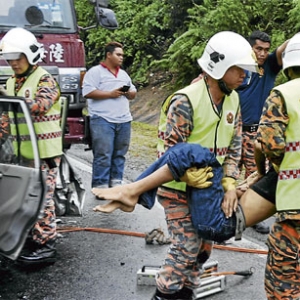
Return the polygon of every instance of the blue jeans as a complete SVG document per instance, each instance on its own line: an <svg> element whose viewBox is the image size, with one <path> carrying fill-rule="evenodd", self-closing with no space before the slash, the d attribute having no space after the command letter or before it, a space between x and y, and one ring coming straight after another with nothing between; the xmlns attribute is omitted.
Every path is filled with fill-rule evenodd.
<svg viewBox="0 0 300 300"><path fill-rule="evenodd" d="M209 150L197 144L179 143L168 149L168 151L155 162L138 177L136 181L145 177L164 165L167 164L175 180L180 182L180 179L188 168L195 166L199 168L210 165L213 169L214 177L209 180L213 182L211 187L204 189L198 189L187 186L186 190L189 209L191 214L192 222L200 237L207 240L213 240L219 242L229 239L235 235L236 221L235 213L231 218L227 219L221 208L221 204L223 200L224 194L223 188L221 182L223 175L222 167L213 154ZM140 195L138 203L149 209L154 206L157 189L156 188Z"/></svg>
<svg viewBox="0 0 300 300"><path fill-rule="evenodd" d="M125 156L129 148L131 133L131 122L119 123L111 123L98 116L90 116L90 127L92 142L92 147L94 159L93 160L92 183L92 187L102 186L103 187L108 187L122 182L125 162Z"/></svg>

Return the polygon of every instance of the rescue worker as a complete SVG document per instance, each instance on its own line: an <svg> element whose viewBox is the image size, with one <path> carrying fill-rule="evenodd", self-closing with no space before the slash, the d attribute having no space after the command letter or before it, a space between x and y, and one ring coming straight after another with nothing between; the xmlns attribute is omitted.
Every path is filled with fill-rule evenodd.
<svg viewBox="0 0 300 300"><path fill-rule="evenodd" d="M30 32L22 28L15 28L8 31L0 43L0 52L1 58L5 59L11 67L14 73L7 81L6 86L8 95L15 96L24 97L27 104L30 109L37 138L42 170L46 170L46 182L47 188L45 198L45 203L43 215L36 223L33 228L18 259L19 262L27 264L53 263L56 259L56 249L55 245L57 236L56 227L55 205L53 200L57 176L58 168L61 159L62 151L62 134L60 124L61 105L60 104L60 91L57 83L53 77L44 69L37 64L43 58L44 52L43 45L39 43L34 35ZM20 154L24 162L28 165L33 164L33 156L31 143L28 139L26 130L26 126L17 126L24 130L20 132L21 138ZM12 111L7 114L2 116L2 132L9 132L16 137L17 132ZM17 116L19 124L24 120L19 112ZM18 143L14 142L14 147L18 147Z"/></svg>
<svg viewBox="0 0 300 300"><path fill-rule="evenodd" d="M259 125L257 137L259 147L268 160L277 167L278 173L278 180L276 192L276 206L277 212L275 222L272 227L267 242L269 249L265 273L265 288L268 299L300 299L300 271L299 267L300 243L300 202L297 195L300 191L300 153L299 149L300 141L300 108L299 104L300 94L300 32L291 38L288 43L282 57L283 63L283 71L289 81L274 88L265 103ZM257 165L261 174L264 174L264 157Z"/></svg>
<svg viewBox="0 0 300 300"><path fill-rule="evenodd" d="M225 203L237 203L237 197L235 189L235 182L239 175L238 163L240 159L241 149L241 118L238 94L233 90L241 84L245 76L244 69L257 72L257 65L252 55L252 49L248 42L241 36L233 32L225 31L216 34L208 41L203 54L198 62L204 72L203 79L173 94L163 103L159 127L159 136L158 151L160 157L169 148L179 143L196 143L208 148L215 154L224 171L224 177L222 181L225 191L224 199ZM212 242L201 239L193 225L187 201L186 185L182 182L173 181L160 187L157 192L158 200L164 208L169 231L172 241L166 258L157 275L156 282L157 288L152 300L167 299L193 299L193 289L198 287L200 283L199 278L201 267L209 257L212 249Z"/></svg>

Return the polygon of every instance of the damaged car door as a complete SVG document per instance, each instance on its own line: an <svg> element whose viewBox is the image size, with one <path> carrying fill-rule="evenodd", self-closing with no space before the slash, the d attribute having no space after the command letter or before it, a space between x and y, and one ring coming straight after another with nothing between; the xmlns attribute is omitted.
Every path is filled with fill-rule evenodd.
<svg viewBox="0 0 300 300"><path fill-rule="evenodd" d="M29 110L23 98L3 96L0 96L0 179L0 254L14 260L17 258L24 244L30 230L41 214L44 203L45 193L45 172L41 170L37 141ZM20 132L24 132L24 130L28 133L26 141L30 140L33 152L30 160L22 155L23 141L20 136Z"/></svg>

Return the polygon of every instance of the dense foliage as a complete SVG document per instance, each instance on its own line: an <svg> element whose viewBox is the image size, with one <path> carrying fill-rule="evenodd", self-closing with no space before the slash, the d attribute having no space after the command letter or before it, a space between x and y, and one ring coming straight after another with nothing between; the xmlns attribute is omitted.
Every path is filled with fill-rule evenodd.
<svg viewBox="0 0 300 300"><path fill-rule="evenodd" d="M85 31L81 30L81 36L86 45L87 63L88 67L97 63L102 57L103 46L110 40L116 40L124 44L126 57L124 63L124 67L130 74L136 84L146 85L149 77L149 73L157 70L164 71L167 78L173 78L172 82L177 86L185 85L198 74L199 70L196 61L202 54L205 44L210 37L218 31L231 30L239 33L246 37L254 30L261 30L267 32L272 38L271 51L288 38L300 30L300 21L298 17L300 10L299 0L208 0L110 0L110 7L115 13L119 24L119 28L111 31L98 27ZM81 27L89 27L96 23L93 6L89 4L89 0L75 0L78 22Z"/></svg>

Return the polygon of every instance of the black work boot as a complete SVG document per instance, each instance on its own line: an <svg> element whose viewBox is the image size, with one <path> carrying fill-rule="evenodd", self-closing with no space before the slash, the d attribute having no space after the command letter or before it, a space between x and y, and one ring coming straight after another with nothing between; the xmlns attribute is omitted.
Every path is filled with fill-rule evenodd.
<svg viewBox="0 0 300 300"><path fill-rule="evenodd" d="M32 243L29 247L24 247L21 252L19 258L18 256L17 262L26 265L32 265L43 264L54 263L56 260L56 240L51 240L46 242L46 243L41 245Z"/></svg>
<svg viewBox="0 0 300 300"><path fill-rule="evenodd" d="M259 233L264 234L268 234L270 230L270 228L266 222L262 221L263 222L260 222L252 226L252 228L256 230Z"/></svg>
<svg viewBox="0 0 300 300"><path fill-rule="evenodd" d="M162 293L157 289L151 300L167 300L171 299L176 300L193 300L193 292L192 290L185 287L184 286L181 290L172 294L166 294Z"/></svg>

